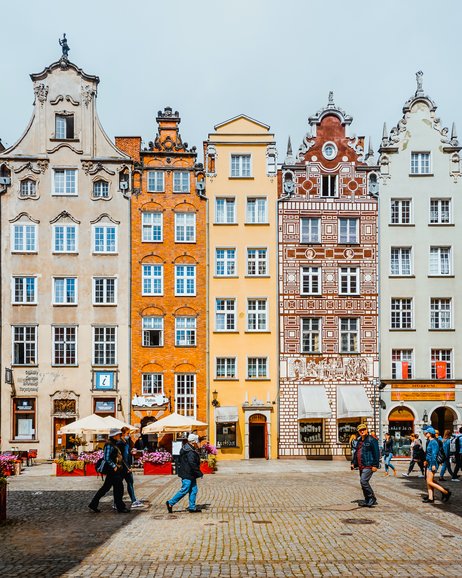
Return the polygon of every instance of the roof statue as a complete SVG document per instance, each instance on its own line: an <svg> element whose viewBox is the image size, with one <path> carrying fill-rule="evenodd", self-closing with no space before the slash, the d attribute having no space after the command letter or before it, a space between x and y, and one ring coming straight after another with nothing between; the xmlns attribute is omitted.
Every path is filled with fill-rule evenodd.
<svg viewBox="0 0 462 578"><path fill-rule="evenodd" d="M423 72L419 70L416 74L416 77L417 89L415 94L416 98L418 96L424 96L423 85Z"/></svg>
<svg viewBox="0 0 462 578"><path fill-rule="evenodd" d="M59 43L62 49L62 59L63 57L66 61L68 59L68 55L70 48L67 42L66 35L67 34L63 33L63 38L61 39L59 39Z"/></svg>

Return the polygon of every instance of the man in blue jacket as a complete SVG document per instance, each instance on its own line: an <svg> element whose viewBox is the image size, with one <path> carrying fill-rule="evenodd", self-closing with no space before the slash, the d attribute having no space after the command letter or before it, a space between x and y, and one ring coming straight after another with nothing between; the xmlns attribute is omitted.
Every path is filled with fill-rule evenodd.
<svg viewBox="0 0 462 578"><path fill-rule="evenodd" d="M360 477L360 483L365 499L358 502L360 506L367 507L372 507L378 503L370 483L371 478L374 472L376 472L379 466L380 455L378 441L368 433L368 429L366 424L360 424L357 429L359 434L355 450L352 456L351 469L359 468Z"/></svg>
<svg viewBox="0 0 462 578"><path fill-rule="evenodd" d="M197 450L199 438L196 434L190 433L180 452L178 472L178 476L182 479L182 485L180 489L166 504L169 513L173 513L173 506L183 498L187 494L189 494L189 506L188 511L191 513L201 513L200 509L196 508L197 484L197 479L203 476L200 470L200 456Z"/></svg>

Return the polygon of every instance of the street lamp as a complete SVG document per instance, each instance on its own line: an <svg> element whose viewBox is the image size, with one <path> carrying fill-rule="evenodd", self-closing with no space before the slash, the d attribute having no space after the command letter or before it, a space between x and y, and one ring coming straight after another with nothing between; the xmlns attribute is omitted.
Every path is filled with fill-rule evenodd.
<svg viewBox="0 0 462 578"><path fill-rule="evenodd" d="M218 407L220 405L218 400L217 398L218 394L217 390L215 390L212 392L213 398L211 403L214 408Z"/></svg>

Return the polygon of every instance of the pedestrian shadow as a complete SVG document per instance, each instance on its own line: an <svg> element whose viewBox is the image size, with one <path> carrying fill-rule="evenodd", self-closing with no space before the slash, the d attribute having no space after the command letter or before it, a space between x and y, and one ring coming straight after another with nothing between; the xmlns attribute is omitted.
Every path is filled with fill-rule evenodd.
<svg viewBox="0 0 462 578"><path fill-rule="evenodd" d="M90 491L42 491L15 491L8 494L7 520L0 524L0 539L2 555L0 562L0 577L5 578L21 576L56 578L64 574L80 563L94 550L113 537L114 533L126 527L134 517L147 510L135 510L129 514L120 514L112 508L112 501L100 503L101 514L93 513L88 509L88 505L95 492Z"/></svg>
<svg viewBox="0 0 462 578"><path fill-rule="evenodd" d="M435 481L446 489L450 490L452 494L449 502L443 504L440 500L442 494L438 491L435 491L435 502L431 504L422 503L422 508L427 507L431 507L454 514L462 517L462 483L457 483L451 482L448 478L446 481L440 482L436 476ZM426 482L425 478L419 478L416 476L411 477L404 477L400 478L401 482L415 491L422 498L427 495Z"/></svg>

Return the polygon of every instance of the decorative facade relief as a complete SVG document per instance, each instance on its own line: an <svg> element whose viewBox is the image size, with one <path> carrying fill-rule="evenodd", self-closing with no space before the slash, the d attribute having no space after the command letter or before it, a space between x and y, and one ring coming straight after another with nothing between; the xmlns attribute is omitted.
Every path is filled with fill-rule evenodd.
<svg viewBox="0 0 462 578"><path fill-rule="evenodd" d="M49 89L49 87L43 83L39 83L34 86L34 92L36 99L41 103L41 107L46 102Z"/></svg>

